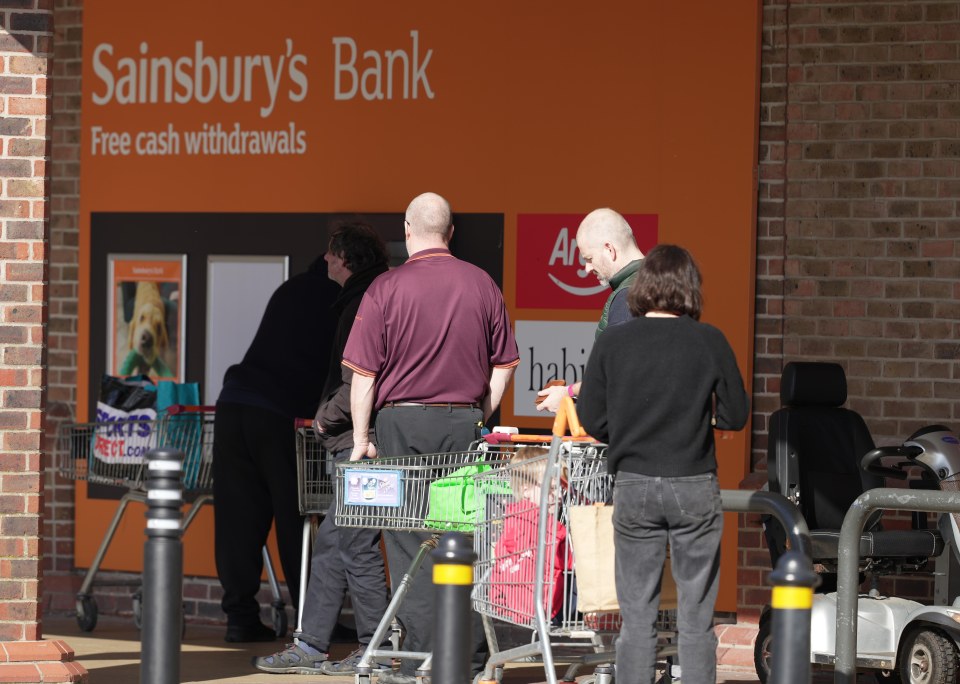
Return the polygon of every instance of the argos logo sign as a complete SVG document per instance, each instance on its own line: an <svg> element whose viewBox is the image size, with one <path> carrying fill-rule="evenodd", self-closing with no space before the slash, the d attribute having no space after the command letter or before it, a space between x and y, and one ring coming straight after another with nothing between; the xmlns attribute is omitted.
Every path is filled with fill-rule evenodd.
<svg viewBox="0 0 960 684"><path fill-rule="evenodd" d="M600 284L593 273L587 273L576 243L577 228L586 214L520 214L517 218L517 282L516 307L522 308L569 309L601 309L610 291L608 287ZM631 226L640 249L647 253L658 241L658 216L654 214L629 214L624 216Z"/></svg>

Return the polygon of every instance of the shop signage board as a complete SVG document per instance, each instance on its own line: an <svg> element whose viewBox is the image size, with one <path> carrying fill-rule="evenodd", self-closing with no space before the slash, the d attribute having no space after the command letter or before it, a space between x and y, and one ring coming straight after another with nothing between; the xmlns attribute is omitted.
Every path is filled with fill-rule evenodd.
<svg viewBox="0 0 960 684"><path fill-rule="evenodd" d="M240 0L227 5L173 0L161 8L118 0L88 0L84 5L82 69L79 416L88 411L91 308L105 305L91 293L91 239L98 214L114 212L402 213L411 198L427 189L445 195L457 211L502 216L503 233L490 236L502 253L502 287L520 338L524 375L504 397L500 422L528 429L546 428L551 421L529 410L531 372L540 363L581 366L605 295L583 271L574 242L579 216L606 205L627 215L643 249L663 241L687 246L699 262L705 277L705 320L724 330L748 379L752 362L760 5L757 1L668 3L651 0L622 0L600 4L543 1L310 3L282 0L266 5ZM749 431L721 440L722 485L735 488L748 470Z"/></svg>

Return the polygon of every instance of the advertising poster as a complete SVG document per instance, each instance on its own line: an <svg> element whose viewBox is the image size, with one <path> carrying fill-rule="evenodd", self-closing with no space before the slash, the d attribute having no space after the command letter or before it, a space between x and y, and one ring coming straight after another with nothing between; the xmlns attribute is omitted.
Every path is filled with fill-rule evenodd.
<svg viewBox="0 0 960 684"><path fill-rule="evenodd" d="M184 376L185 316L185 256L157 256L111 255L108 260L109 273L108 304L108 374L120 377L144 374L156 380L182 381Z"/></svg>

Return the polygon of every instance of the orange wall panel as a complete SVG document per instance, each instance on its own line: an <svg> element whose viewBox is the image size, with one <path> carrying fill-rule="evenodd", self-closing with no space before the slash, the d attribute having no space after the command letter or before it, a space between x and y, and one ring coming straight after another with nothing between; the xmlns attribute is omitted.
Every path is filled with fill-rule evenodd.
<svg viewBox="0 0 960 684"><path fill-rule="evenodd" d="M429 189L447 196L455 210L504 214L504 293L514 321L596 321L600 311L516 307L518 273L531 266L530 256L516 253L518 214L582 214L603 205L628 214L657 215L657 240L685 245L697 258L705 278L705 319L725 331L746 378L751 378L760 7L757 1L670 3L646 0L596 4L531 2L306 3L284 0L266 6L242 0L227 5L176 0L158 7L119 0L88 0L84 6L81 180L80 359L89 359L90 288L90 213L102 211L359 212L402 211L412 197ZM403 97L403 78L397 66L392 99L337 99L336 78L340 73L341 94L350 89L351 72L336 61L355 42L357 74L400 50L421 68L416 97ZM207 125L256 136L294 131L293 154L190 153L186 141ZM114 506L88 499L77 490L77 564L88 563ZM749 428L719 440L723 487L736 487L746 472ZM209 512L205 511L187 536L187 573L213 574ZM131 516L107 562L108 567L138 568L142 523ZM731 610L736 564L735 528L724 548L722 609ZM237 101L227 102L218 89L206 103L213 63L229 65L223 93L232 98L235 57L242 65ZM504 400L502 422L548 428L550 420L515 415L512 392ZM146 154L151 133L172 132L177 154ZM141 78L165 66L182 69L165 103L165 82ZM78 415L87 415L88 367L79 368ZM116 154L125 134L129 136L130 152ZM361 84L373 87L374 71ZM197 77L198 49L204 66Z"/></svg>

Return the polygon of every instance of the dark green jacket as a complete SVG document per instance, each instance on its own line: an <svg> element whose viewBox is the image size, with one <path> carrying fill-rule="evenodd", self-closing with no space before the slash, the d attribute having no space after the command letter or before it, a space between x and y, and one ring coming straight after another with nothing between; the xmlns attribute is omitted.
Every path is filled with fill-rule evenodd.
<svg viewBox="0 0 960 684"><path fill-rule="evenodd" d="M612 290L605 304L596 331L596 338L609 326L622 323L629 319L629 314L615 314L612 320L610 319L611 309L615 300L619 297L626 297L628 289L635 279L643 260L639 259L629 263L610 279L609 283ZM617 310L627 310L626 307L617 306Z"/></svg>

